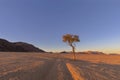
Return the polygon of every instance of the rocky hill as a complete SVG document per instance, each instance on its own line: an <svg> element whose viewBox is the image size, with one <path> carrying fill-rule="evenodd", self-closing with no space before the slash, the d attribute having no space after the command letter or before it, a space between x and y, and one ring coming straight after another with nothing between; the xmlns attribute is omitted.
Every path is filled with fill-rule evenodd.
<svg viewBox="0 0 120 80"><path fill-rule="evenodd" d="M0 51L3 52L45 52L45 51L38 48L31 44L30 44L23 42L10 42L4 39L0 39Z"/></svg>

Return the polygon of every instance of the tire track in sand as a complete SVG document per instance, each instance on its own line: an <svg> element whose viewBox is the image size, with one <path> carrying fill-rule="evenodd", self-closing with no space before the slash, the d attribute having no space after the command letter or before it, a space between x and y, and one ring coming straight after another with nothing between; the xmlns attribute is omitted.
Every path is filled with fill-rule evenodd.
<svg viewBox="0 0 120 80"><path fill-rule="evenodd" d="M74 80L85 80L80 74L80 72L76 69L75 68L72 64L68 63L66 63L66 65L72 76Z"/></svg>
<svg viewBox="0 0 120 80"><path fill-rule="evenodd" d="M49 72L47 76L46 74L46 78L42 80L73 80L73 79L69 71L68 70L64 61L60 59L56 59L55 63L52 65L52 67Z"/></svg>

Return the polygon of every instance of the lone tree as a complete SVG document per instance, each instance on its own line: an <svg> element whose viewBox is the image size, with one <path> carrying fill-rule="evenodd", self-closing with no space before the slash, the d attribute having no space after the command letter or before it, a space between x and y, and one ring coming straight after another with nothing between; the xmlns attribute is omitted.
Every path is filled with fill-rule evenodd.
<svg viewBox="0 0 120 80"><path fill-rule="evenodd" d="M75 42L80 42L79 36L78 35L66 34L64 35L63 36L63 42L65 42L70 46L72 47L72 51L74 55L73 58L73 60L76 60L75 51Z"/></svg>

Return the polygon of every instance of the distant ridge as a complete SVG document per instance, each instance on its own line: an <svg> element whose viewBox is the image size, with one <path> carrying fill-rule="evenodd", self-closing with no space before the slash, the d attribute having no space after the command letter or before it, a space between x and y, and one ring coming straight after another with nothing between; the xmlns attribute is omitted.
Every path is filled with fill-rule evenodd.
<svg viewBox="0 0 120 80"><path fill-rule="evenodd" d="M101 54L105 54L105 53L97 51L84 51L82 52L76 52L76 54L97 54L95 55ZM62 54L68 54L73 52L61 51L63 52L59 52Z"/></svg>
<svg viewBox="0 0 120 80"><path fill-rule="evenodd" d="M81 54L105 54L105 53L97 51L86 51L82 52L78 52Z"/></svg>
<svg viewBox="0 0 120 80"><path fill-rule="evenodd" d="M4 39L1 39L0 37L0 51L3 52L45 52L45 51L38 48L31 44L23 42L10 42Z"/></svg>

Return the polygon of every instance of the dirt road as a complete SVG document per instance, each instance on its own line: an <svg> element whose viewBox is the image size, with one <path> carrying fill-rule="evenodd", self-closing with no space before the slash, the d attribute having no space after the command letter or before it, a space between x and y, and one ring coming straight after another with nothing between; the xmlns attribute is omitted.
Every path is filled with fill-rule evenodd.
<svg viewBox="0 0 120 80"><path fill-rule="evenodd" d="M15 53L10 55L8 54L0 54L1 58L0 59L0 80L120 80L120 65L115 65L103 63L92 63L87 61L79 60L74 61L70 59L65 58L62 56L61 58L60 55L50 54L29 54L29 57L28 54L17 54Z"/></svg>
<svg viewBox="0 0 120 80"><path fill-rule="evenodd" d="M48 60L43 60L43 61L41 60L41 61L36 61L36 63L35 62L30 62L30 63L19 63L19 64L17 64L17 65L13 63L13 65L11 65L11 63L9 65L10 66L10 65L13 66L13 65L16 65L16 68L13 69L13 68L12 69L10 67L8 67L8 71L1 73L1 77L0 77L0 80L73 80L72 76L71 75L66 66L66 63L63 61L63 59L48 59ZM28 66L28 64L33 66ZM17 66L17 65L21 65L21 66ZM27 65L24 65L24 64L27 64ZM37 64L37 65L34 65ZM7 70L7 67L6 67ZM6 73L6 74L5 74Z"/></svg>

